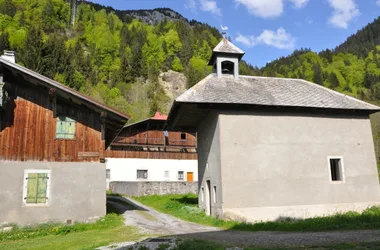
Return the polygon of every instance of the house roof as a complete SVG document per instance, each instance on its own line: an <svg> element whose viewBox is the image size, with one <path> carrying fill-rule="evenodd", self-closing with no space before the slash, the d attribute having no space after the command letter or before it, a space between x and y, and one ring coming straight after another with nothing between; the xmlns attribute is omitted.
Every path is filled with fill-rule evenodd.
<svg viewBox="0 0 380 250"><path fill-rule="evenodd" d="M164 114L159 111L157 111L153 117L150 118L153 120L167 120L167 118L168 116Z"/></svg>
<svg viewBox="0 0 380 250"><path fill-rule="evenodd" d="M337 92L316 84L300 79L293 79L266 77L250 76L239 76L237 80L233 76L225 75L219 77L215 74L211 74L188 90L175 100L170 112L166 125L167 129L173 130L192 131L213 110L246 110L288 112L292 113L297 112L308 112L337 115L346 114L350 116L353 112L359 115L367 115L375 112L380 111L379 107Z"/></svg>
<svg viewBox="0 0 380 250"><path fill-rule="evenodd" d="M36 84L42 85L46 87L55 89L56 94L65 98L71 98L79 101L90 108L99 112L104 112L106 115L106 134L105 138L107 147L120 130L130 118L130 116L90 98L89 97L62 84L31 70L17 64L11 62L3 58L0 58L0 67L1 67L13 73L11 74L19 75L28 81L32 82Z"/></svg>
<svg viewBox="0 0 380 250"><path fill-rule="evenodd" d="M175 102L204 103L244 104L252 105L301 107L339 109L362 110L367 110L380 111L379 107L329 89L302 79L294 79L250 76L239 76L238 80L231 76L217 77L215 74L211 74L176 99Z"/></svg>

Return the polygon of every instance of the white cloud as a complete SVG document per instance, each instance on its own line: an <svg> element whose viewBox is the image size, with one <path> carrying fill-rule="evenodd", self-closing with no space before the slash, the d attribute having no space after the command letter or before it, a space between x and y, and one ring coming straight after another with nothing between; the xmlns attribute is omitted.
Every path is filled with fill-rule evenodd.
<svg viewBox="0 0 380 250"><path fill-rule="evenodd" d="M265 30L258 36L257 37L250 35L252 36L245 36L241 34L237 34L239 35L235 38L236 41L241 43L249 47L251 47L262 44L269 46L275 47L279 49L293 49L295 46L295 38L289 33L287 33L285 29L281 28L280 28L276 30L278 31Z"/></svg>
<svg viewBox="0 0 380 250"><path fill-rule="evenodd" d="M221 13L221 9L217 7L217 5L216 1L208 0L200 0L200 8L202 11L209 12L215 15L219 16L223 15Z"/></svg>
<svg viewBox="0 0 380 250"><path fill-rule="evenodd" d="M377 0L376 3L379 7L380 5L380 0Z"/></svg>
<svg viewBox="0 0 380 250"><path fill-rule="evenodd" d="M295 8L301 8L305 6L308 2L310 0L291 0L289 1L293 3Z"/></svg>
<svg viewBox="0 0 380 250"><path fill-rule="evenodd" d="M283 12L285 3L285 1L287 1L291 2L294 6L294 7L298 9L304 7L310 1L308 0L234 0L237 5L242 5L246 7L251 14L259 17L266 18L272 18L280 16Z"/></svg>
<svg viewBox="0 0 380 250"><path fill-rule="evenodd" d="M277 17L281 15L283 11L283 0L235 0L235 3L243 5L247 8L250 13L256 16L264 18L268 18Z"/></svg>
<svg viewBox="0 0 380 250"><path fill-rule="evenodd" d="M219 16L221 16L222 15L221 10L217 5L216 1L210 0L187 0L187 1L184 5L186 9L189 9L195 12L197 12L198 7L201 11L209 12L214 15Z"/></svg>
<svg viewBox="0 0 380 250"><path fill-rule="evenodd" d="M354 0L329 0L329 2L330 6L334 9L333 14L329 19L329 23L338 28L342 28L347 29L348 27L349 22L354 18L360 15L360 12Z"/></svg>

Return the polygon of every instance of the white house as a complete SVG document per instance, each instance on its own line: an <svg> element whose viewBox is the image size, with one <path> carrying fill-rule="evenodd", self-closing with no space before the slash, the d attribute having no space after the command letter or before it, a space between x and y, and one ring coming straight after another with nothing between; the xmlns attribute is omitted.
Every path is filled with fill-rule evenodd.
<svg viewBox="0 0 380 250"><path fill-rule="evenodd" d="M208 76L176 99L167 119L168 129L196 131L198 136L199 204L210 215L224 218L241 219L246 221L277 220L285 217L300 218L329 215L349 211L362 211L370 206L380 204L380 190L369 115L380 111L379 107L304 80L267 77L239 76L238 62L245 53L224 38L214 50L210 65L214 66L215 73Z"/></svg>
<svg viewBox="0 0 380 250"><path fill-rule="evenodd" d="M123 129L112 143L110 150L106 151L107 185L113 181L152 181L156 182L177 181L189 182L198 181L198 169L196 147L196 134L174 131L164 131L163 129L167 116L157 112L154 117L126 126Z"/></svg>

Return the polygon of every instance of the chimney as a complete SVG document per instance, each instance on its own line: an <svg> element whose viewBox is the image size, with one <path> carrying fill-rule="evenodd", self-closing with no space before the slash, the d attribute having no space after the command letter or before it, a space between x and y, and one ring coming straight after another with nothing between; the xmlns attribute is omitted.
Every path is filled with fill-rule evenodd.
<svg viewBox="0 0 380 250"><path fill-rule="evenodd" d="M15 53L14 51L9 51L5 50L3 56L2 54L1 58L13 63L15 63L16 62Z"/></svg>

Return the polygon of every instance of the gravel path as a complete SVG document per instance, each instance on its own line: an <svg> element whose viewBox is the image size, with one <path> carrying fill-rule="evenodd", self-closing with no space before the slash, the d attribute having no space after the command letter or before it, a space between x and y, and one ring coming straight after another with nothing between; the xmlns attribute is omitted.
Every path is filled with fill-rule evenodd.
<svg viewBox="0 0 380 250"><path fill-rule="evenodd" d="M341 231L321 232L251 232L231 230L224 230L219 228L211 227L183 221L177 218L161 213L134 200L129 198L118 197L113 199L118 199L123 200L124 204L116 203L115 201L115 206L119 205L124 212L125 224L138 227L142 232L151 234L177 238L188 237L214 241L220 243L230 246L237 246L241 247L248 246L263 246L272 247L279 246L286 247L317 246L330 245L342 243L371 242L380 242L380 230ZM124 205L129 203L131 205Z"/></svg>

